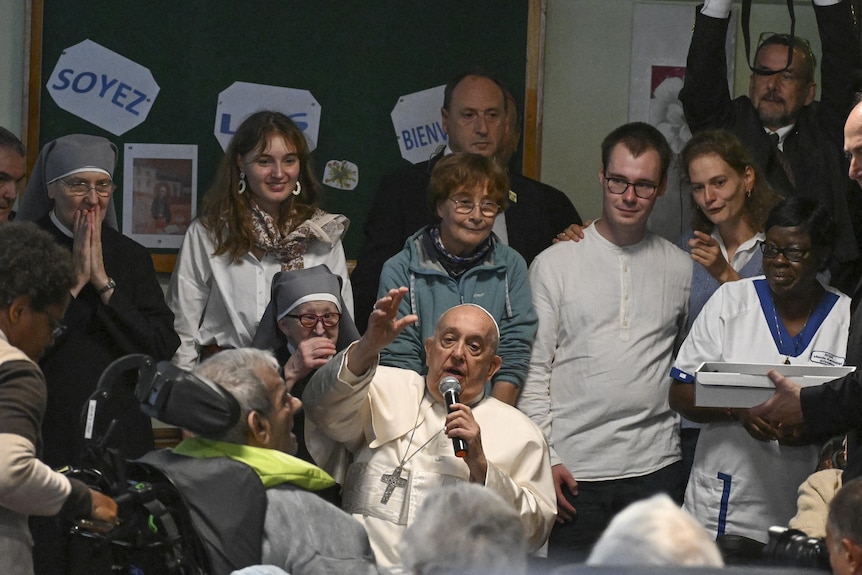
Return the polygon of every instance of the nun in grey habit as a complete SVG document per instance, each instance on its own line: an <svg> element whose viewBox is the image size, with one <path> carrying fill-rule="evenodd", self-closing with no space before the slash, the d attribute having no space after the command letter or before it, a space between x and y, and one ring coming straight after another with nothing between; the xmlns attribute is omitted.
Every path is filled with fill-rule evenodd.
<svg viewBox="0 0 862 575"><path fill-rule="evenodd" d="M359 338L359 333L341 297L342 278L323 265L298 270L279 272L272 278L271 299L264 313L252 343L253 347L272 351L283 368L283 375L292 395L301 399L303 390L314 372L334 355ZM313 463L305 445L305 427L304 414L300 411L294 418L294 430L299 448L296 456ZM302 324L302 315L309 316L304 320L308 324L314 316L314 325L308 328Z"/></svg>

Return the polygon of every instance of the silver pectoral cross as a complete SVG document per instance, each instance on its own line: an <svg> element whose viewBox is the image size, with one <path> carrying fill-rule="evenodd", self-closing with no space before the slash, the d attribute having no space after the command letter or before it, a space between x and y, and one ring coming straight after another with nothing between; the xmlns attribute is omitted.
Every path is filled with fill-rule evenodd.
<svg viewBox="0 0 862 575"><path fill-rule="evenodd" d="M381 504L387 504L396 487L397 488L406 488L408 479L400 477L403 468L398 465L391 474L383 474L381 477L381 482L388 484L380 501Z"/></svg>

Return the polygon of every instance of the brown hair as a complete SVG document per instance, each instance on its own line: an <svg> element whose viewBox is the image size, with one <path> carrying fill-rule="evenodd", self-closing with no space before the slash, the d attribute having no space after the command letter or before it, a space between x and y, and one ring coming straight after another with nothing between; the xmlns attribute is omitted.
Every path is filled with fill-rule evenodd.
<svg viewBox="0 0 862 575"><path fill-rule="evenodd" d="M754 173L754 183L750 193L745 200L743 216L751 227L758 232L763 232L765 223L770 210L783 199L773 191L765 178L761 178L756 170L753 159L747 149L732 132L725 130L710 130L696 134L685 146L680 154L680 166L683 181L690 185L688 167L692 161L700 157L713 154L718 156L738 174L743 175L747 167L751 167ZM691 223L693 230L711 233L715 226L698 207L691 193L692 219Z"/></svg>
<svg viewBox="0 0 862 575"><path fill-rule="evenodd" d="M316 211L320 187L313 173L309 158L310 152L304 134L289 117L279 112L261 111L253 114L242 122L233 137L218 168L215 180L203 198L200 219L204 226L212 235L216 245L214 255L228 254L235 264L243 255L249 252L254 244L254 236L251 215L250 193L239 194L238 189L241 174L236 160L255 150L263 152L269 138L280 135L295 149L300 162L300 172L299 179L302 189L300 194L281 203L277 224L280 228L289 222L292 230L307 219Z"/></svg>
<svg viewBox="0 0 862 575"><path fill-rule="evenodd" d="M665 182L672 155L672 151L664 135L656 127L644 122L632 122L618 127L605 137L601 145L602 169L603 174L606 172L612 151L620 143L636 158L650 150L654 150L658 153L660 161L660 184Z"/></svg>
<svg viewBox="0 0 862 575"><path fill-rule="evenodd" d="M429 197L432 210L436 217L436 207L453 193L462 190L470 190L483 185L487 187L489 197L498 204L503 212L508 206L509 179L505 171L492 159L474 153L454 153L440 159L435 165L432 172L429 187Z"/></svg>

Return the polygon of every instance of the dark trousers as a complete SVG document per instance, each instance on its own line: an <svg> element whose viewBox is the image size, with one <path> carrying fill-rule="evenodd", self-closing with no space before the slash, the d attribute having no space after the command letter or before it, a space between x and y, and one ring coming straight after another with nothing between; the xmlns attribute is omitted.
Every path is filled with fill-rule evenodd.
<svg viewBox="0 0 862 575"><path fill-rule="evenodd" d="M555 562L581 562L585 560L594 544L612 519L614 515L632 503L659 493L665 493L681 506L685 487L685 479L682 461L678 461L652 473L637 477L604 481L578 481L578 495L573 496L568 490L564 490L569 501L575 508L577 513L571 522L554 524L549 540L549 558Z"/></svg>

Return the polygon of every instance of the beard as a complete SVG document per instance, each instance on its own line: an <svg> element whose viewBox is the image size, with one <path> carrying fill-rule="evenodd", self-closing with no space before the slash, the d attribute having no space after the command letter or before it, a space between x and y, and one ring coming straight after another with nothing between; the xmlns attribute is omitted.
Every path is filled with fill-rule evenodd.
<svg viewBox="0 0 862 575"><path fill-rule="evenodd" d="M762 97L758 102L756 108L761 123L768 128L775 130L782 127L795 123L802 106L792 110L785 99L779 98L775 92L769 92Z"/></svg>
<svg viewBox="0 0 862 575"><path fill-rule="evenodd" d="M784 110L766 109L762 106L757 108L757 110L759 119L764 126L777 129L794 123L796 116L792 116Z"/></svg>

